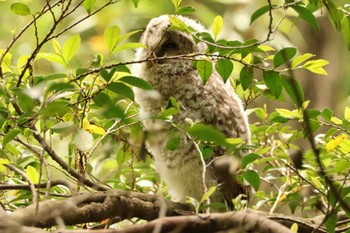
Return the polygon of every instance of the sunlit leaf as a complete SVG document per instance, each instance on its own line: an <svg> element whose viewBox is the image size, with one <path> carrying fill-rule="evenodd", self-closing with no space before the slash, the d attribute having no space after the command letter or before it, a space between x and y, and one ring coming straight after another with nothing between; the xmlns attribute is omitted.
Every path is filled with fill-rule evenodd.
<svg viewBox="0 0 350 233"><path fill-rule="evenodd" d="M328 142L327 141L326 148L327 152L329 152L334 151L336 147L340 145L344 140L348 140L346 139L348 138L346 134L341 134L343 135L340 135L332 139Z"/></svg>
<svg viewBox="0 0 350 233"><path fill-rule="evenodd" d="M120 40L120 30L118 26L113 26L109 27L105 30L103 38L104 38L104 42L106 45L110 53L112 53L115 48L119 42Z"/></svg>
<svg viewBox="0 0 350 233"><path fill-rule="evenodd" d="M280 50L275 54L273 62L274 62L274 66L275 68L280 66L281 65L285 63L291 59L296 55L297 49L293 47L288 47Z"/></svg>
<svg viewBox="0 0 350 233"><path fill-rule="evenodd" d="M310 176L311 180L316 187L322 189L323 188L323 184L319 181L319 177L311 176L311 178Z"/></svg>
<svg viewBox="0 0 350 233"><path fill-rule="evenodd" d="M226 59L221 59L217 61L216 66L215 65L216 70L222 78L225 83L231 74L233 70L233 64L230 60Z"/></svg>
<svg viewBox="0 0 350 233"><path fill-rule="evenodd" d="M170 28L171 30L175 30L187 32L194 31L192 30L191 30L189 26L188 26L178 18L174 16L168 15L168 17L171 23L171 27Z"/></svg>
<svg viewBox="0 0 350 233"><path fill-rule="evenodd" d="M180 3L181 5L182 0L171 0L175 8L175 10L178 10Z"/></svg>
<svg viewBox="0 0 350 233"><path fill-rule="evenodd" d="M344 112L344 119L346 120L350 120L350 107L346 106Z"/></svg>
<svg viewBox="0 0 350 233"><path fill-rule="evenodd" d="M263 78L267 87L269 88L276 99L278 99L281 94L283 87L281 78L279 74L280 73L278 73L274 71L263 71Z"/></svg>
<svg viewBox="0 0 350 233"><path fill-rule="evenodd" d="M221 31L223 26L223 20L221 16L219 15L215 17L214 20L212 27L212 30L215 40Z"/></svg>
<svg viewBox="0 0 350 233"><path fill-rule="evenodd" d="M60 43L54 38L52 40L52 45L54 49L55 53L60 54L61 54L62 51Z"/></svg>
<svg viewBox="0 0 350 233"><path fill-rule="evenodd" d="M200 203L204 203L204 201L205 201L210 198L210 197L216 190L216 186L212 186L214 187L210 187L208 191L203 195L200 201Z"/></svg>
<svg viewBox="0 0 350 233"><path fill-rule="evenodd" d="M29 179L33 184L37 184L39 181L39 177L40 179L39 173L36 168L33 167L29 165L30 166L27 166L26 170L26 174Z"/></svg>
<svg viewBox="0 0 350 233"><path fill-rule="evenodd" d="M84 118L83 121L83 129L92 133L101 135L105 135L106 133L106 132L103 128L93 124L90 124L89 120L86 118Z"/></svg>
<svg viewBox="0 0 350 233"><path fill-rule="evenodd" d="M20 2L11 4L10 8L12 12L18 15L24 16L32 14L31 13L30 9L26 4L22 3L18 3Z"/></svg>
<svg viewBox="0 0 350 233"><path fill-rule="evenodd" d="M0 164L9 164L10 162L8 159L0 158Z"/></svg>
<svg viewBox="0 0 350 233"><path fill-rule="evenodd" d="M256 192L259 188L260 184L260 178L256 171L250 170L248 170L243 173L243 177L255 190Z"/></svg>
<svg viewBox="0 0 350 233"><path fill-rule="evenodd" d="M330 63L329 62L323 59L317 59L319 60L314 60L306 62L302 67L314 73L318 74L327 75L327 72L322 68L326 65Z"/></svg>
<svg viewBox="0 0 350 233"><path fill-rule="evenodd" d="M64 44L62 50L62 55L66 62L67 63L73 58L77 51L80 45L81 39L79 34L76 34L68 39Z"/></svg>
<svg viewBox="0 0 350 233"><path fill-rule="evenodd" d="M296 67L303 62L304 62L312 57L314 57L314 55L310 53L306 53L301 55L300 55L294 58L291 64L291 67L294 68Z"/></svg>
<svg viewBox="0 0 350 233"><path fill-rule="evenodd" d="M338 118L333 116L332 118L331 116L331 122L335 124L340 125L342 124L342 120L341 120Z"/></svg>
<svg viewBox="0 0 350 233"><path fill-rule="evenodd" d="M297 233L298 231L298 224L297 223L293 223L291 227L291 231L294 233Z"/></svg>
<svg viewBox="0 0 350 233"><path fill-rule="evenodd" d="M212 63L206 60L202 60L197 62L197 69L200 76L203 82L203 84L207 84L206 83L209 79L212 73Z"/></svg>
<svg viewBox="0 0 350 233"><path fill-rule="evenodd" d="M84 130L79 128L75 128L74 133L74 141L76 145L79 150L84 152L90 150L93 146L93 142L94 142L92 134Z"/></svg>

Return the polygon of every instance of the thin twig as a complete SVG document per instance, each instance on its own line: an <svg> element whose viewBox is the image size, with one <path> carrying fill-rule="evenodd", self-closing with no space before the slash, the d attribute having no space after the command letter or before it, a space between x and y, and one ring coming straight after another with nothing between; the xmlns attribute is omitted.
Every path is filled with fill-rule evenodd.
<svg viewBox="0 0 350 233"><path fill-rule="evenodd" d="M25 172L19 169L15 166L11 164L5 164L6 167L11 170L19 174L20 175L27 181L31 191L33 195L33 203L39 203L38 193L37 192L34 185L30 179Z"/></svg>

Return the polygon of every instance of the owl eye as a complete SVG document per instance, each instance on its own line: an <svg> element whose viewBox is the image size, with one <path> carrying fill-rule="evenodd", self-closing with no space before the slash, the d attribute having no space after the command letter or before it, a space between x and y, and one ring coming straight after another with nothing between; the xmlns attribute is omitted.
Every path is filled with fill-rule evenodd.
<svg viewBox="0 0 350 233"><path fill-rule="evenodd" d="M178 48L177 44L172 42L167 42L163 44L162 47L164 49L174 49Z"/></svg>

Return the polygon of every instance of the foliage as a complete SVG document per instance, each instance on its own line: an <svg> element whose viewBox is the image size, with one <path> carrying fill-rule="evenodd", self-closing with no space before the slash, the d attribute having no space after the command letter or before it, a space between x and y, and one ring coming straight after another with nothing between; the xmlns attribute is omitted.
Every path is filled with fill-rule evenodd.
<svg viewBox="0 0 350 233"><path fill-rule="evenodd" d="M134 99L133 87L152 89L150 84L131 74L131 60L121 59L123 52L144 46L130 40L139 30L124 33L117 25L106 26L102 36L106 52L94 54L90 61L79 54L87 39L83 33L67 34L73 29L104 9L120 2L116 0L100 1L47 1L39 11L22 2L12 3L9 7L18 18L25 18L26 25L14 33L13 38L1 51L0 88L0 138L1 142L0 175L2 193L1 202L9 212L18 208L43 199L64 197L72 194L70 187L64 185L50 186L50 181L63 180L91 189L108 189L107 185L112 188L167 195L154 170L152 160L139 161L138 154L144 154L142 125ZM249 153L242 159L242 168L237 177L248 183L255 189L252 209L270 209L272 213L287 205L292 213L301 213L317 209L325 214L325 226L329 232L334 232L337 220L335 215L343 210L350 215L349 200L350 108L346 106L343 116L335 116L331 109L309 109L299 79L295 74L299 70L306 70L316 74L327 75L325 67L329 62L310 53L300 54L296 47L272 48L269 44L284 18L276 22L274 13L294 11L298 16L316 30L320 27L314 14L318 9L325 8L334 27L342 32L346 42L350 48L350 13L332 0L290 1L275 5L268 0L266 5L256 10L251 17L251 26L263 15L270 16L266 39L244 41L220 39L219 35L225 22L220 15L214 18L212 26L213 37L208 33L195 34L188 26L171 17L173 29L188 32L198 41L204 41L208 46L207 54L189 54L175 59L193 59L205 86L212 72L217 72L224 81L229 81L241 97L251 118L252 146L244 145L241 139L226 138L223 134L208 126L194 122L185 130L198 142L201 153L205 158L210 158L213 146L220 145L233 151L250 149ZM255 108L250 107L253 102L264 97L280 102L290 99L294 104L294 109L278 108L269 113L266 105ZM29 37L33 41L32 50L17 54L14 49L23 37ZM181 6L181 1L171 0L176 14L195 14L195 6ZM176 100L171 99L161 118L172 122L172 117L178 110ZM196 205L202 205L216 189L212 187ZM167 146L170 150L177 147L178 139L175 135ZM27 190L16 189L19 184L30 184ZM304 150L299 147L300 141L307 142L308 149ZM47 183L46 188L34 188L38 183ZM139 1L132 0L134 6L138 7ZM40 27L44 21L49 26Z"/></svg>

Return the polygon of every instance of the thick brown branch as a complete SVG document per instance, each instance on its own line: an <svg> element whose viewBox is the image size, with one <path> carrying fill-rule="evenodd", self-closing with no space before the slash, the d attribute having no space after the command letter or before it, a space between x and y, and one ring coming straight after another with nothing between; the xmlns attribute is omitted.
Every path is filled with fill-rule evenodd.
<svg viewBox="0 0 350 233"><path fill-rule="evenodd" d="M159 212L165 203L167 207L166 216L176 216L183 212L191 213L189 206L160 199L159 196L133 192L110 190L108 191L89 193L84 193L59 201L48 200L40 203L38 213L35 205L31 205L25 208L16 210L10 216L20 224L25 226L48 227L55 226L58 218L68 225L91 222L98 222L110 218L118 216L122 219L127 219L135 217L147 220L152 220L158 218Z"/></svg>

